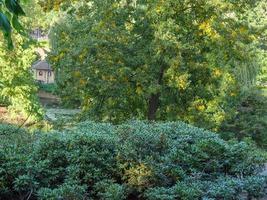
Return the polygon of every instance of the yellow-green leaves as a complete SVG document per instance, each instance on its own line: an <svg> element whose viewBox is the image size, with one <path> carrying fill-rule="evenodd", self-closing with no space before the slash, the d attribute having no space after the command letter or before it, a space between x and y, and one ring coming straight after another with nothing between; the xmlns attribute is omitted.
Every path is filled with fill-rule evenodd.
<svg viewBox="0 0 267 200"><path fill-rule="evenodd" d="M51 31L52 49L50 57L58 72L58 82L62 89L62 97L66 97L67 103L85 106L86 115L98 120L110 120L118 122L132 118L145 119L149 118L148 113L153 112L153 120L175 120L180 119L210 128L217 127L231 110L233 101L240 93L243 83L239 77L238 73L242 74L242 69L251 69L258 64L257 47L254 43L257 39L254 27L250 27L244 10L251 12L248 8L252 5L243 1L238 2L213 0L205 1L181 0L177 1L171 0L158 1L154 0L134 2L105 0L100 2L93 0L89 7L79 2L72 6L72 12L65 15ZM249 79L255 77L253 70L245 70L252 76L245 76Z"/></svg>
<svg viewBox="0 0 267 200"><path fill-rule="evenodd" d="M13 28L20 33L22 33L22 29L23 29L18 20L18 16L22 15L26 15L25 14L21 6L17 0L7 0L3 1L0 1L0 29L2 32L7 43L7 46L9 50L13 49L13 44L11 36L11 32L12 28ZM12 27L11 29L11 25L12 23Z"/></svg>

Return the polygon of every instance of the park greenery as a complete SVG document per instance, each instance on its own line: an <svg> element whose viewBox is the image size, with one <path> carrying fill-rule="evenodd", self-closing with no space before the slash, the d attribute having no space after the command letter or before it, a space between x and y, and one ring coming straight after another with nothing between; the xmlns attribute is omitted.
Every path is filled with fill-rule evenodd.
<svg viewBox="0 0 267 200"><path fill-rule="evenodd" d="M257 73L261 66L265 52L259 46L264 35L262 31L264 27L248 22L255 16L251 13L255 5L241 1L237 3L218 1L175 1L171 0L163 1L105 1L76 2L55 25L50 32L51 44L50 60L55 67L57 74L57 81L63 101L67 103L76 104L82 107L86 116L94 120L120 122L132 118L154 120L182 120L198 126L216 130L223 121L230 117L241 93L255 82Z"/></svg>
<svg viewBox="0 0 267 200"><path fill-rule="evenodd" d="M0 107L6 107L12 115L24 117L25 121L12 125L0 121L0 199L55 200L97 199L110 200L137 199L159 200L226 199L256 199L266 195L267 177L262 174L267 157L267 2L262 0L65 0L0 0ZM73 108L82 110L75 118L52 121L47 118L46 109L39 101L38 94L39 90L58 96L61 100L61 108ZM52 84L40 84L33 79L31 65L38 60L37 48L49 49L47 59L56 73L56 82ZM31 32L37 29L48 35L48 41L38 41L31 37ZM22 127L29 121L29 127Z"/></svg>
<svg viewBox="0 0 267 200"><path fill-rule="evenodd" d="M38 132L30 134L25 130L5 125L0 126L1 147L0 152L0 195L5 199L43 199L47 200L66 199L74 200L87 199L121 200L126 199L171 200L180 199L188 200L197 199L238 199L242 197L257 198L265 194L264 187L266 187L266 179L258 174L264 164L265 160L261 152L252 144L233 140L227 142L219 138L217 134L197 128L181 122L149 123L132 121L116 126L106 123L83 122L68 130L46 134Z"/></svg>

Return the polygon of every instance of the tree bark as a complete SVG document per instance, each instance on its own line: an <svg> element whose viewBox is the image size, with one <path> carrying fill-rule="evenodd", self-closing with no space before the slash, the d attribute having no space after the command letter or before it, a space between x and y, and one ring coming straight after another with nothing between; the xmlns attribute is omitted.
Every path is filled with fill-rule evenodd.
<svg viewBox="0 0 267 200"><path fill-rule="evenodd" d="M148 105L148 120L156 120L156 114L158 109L160 105L160 94L161 96L160 92L159 92L155 94L151 94L150 98L149 96ZM162 85L164 72L164 66L162 66L160 70L160 72L158 80L158 84L161 85Z"/></svg>
<svg viewBox="0 0 267 200"><path fill-rule="evenodd" d="M156 118L156 113L158 109L159 105L159 100L160 94L158 93L156 94L152 94L149 99L148 115L148 120L155 120Z"/></svg>

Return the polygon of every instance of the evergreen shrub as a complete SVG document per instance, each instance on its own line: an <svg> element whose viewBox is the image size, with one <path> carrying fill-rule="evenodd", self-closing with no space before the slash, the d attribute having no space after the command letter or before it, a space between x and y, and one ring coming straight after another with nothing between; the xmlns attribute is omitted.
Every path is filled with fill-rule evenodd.
<svg viewBox="0 0 267 200"><path fill-rule="evenodd" d="M183 199L239 199L244 195L257 198L265 194L266 178L260 174L266 161L262 153L252 144L234 141L225 141L216 134L181 122L152 123L136 121L132 121L121 125L113 125L105 123L83 122L70 129L61 131L55 131L48 133L29 133L25 130L7 125L0 125L1 146L0 151L0 199L32 199L52 200L62 199L66 200L95 199L115 200L132 199L166 200Z"/></svg>

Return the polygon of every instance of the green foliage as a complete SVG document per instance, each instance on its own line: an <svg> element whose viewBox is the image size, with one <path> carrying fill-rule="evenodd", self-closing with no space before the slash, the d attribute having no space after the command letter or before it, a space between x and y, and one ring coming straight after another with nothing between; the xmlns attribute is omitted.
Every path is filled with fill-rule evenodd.
<svg viewBox="0 0 267 200"><path fill-rule="evenodd" d="M1 141L0 150L0 194L1 198L12 199L12 196L16 196L18 191L25 191L26 188L31 188L31 185L35 183L32 177L28 172L29 168L28 167L29 154L31 150L31 144L34 139L32 135L31 135L23 129L20 129L17 127L9 125L4 125L0 124L0 137ZM13 189L14 194L11 193Z"/></svg>
<svg viewBox="0 0 267 200"><path fill-rule="evenodd" d="M31 137L32 137L25 129L21 128L11 125L7 125L1 124L0 127L0 139L3 140L9 145L14 146L12 145L19 146L23 147L23 145L29 143L27 142L31 142Z"/></svg>
<svg viewBox="0 0 267 200"><path fill-rule="evenodd" d="M57 18L57 16L55 12L45 13L40 5L38 0L27 0L27 3L24 4L25 11L28 17L26 19L22 19L24 24L25 23L26 23L26 27L32 31L36 29L42 30L44 34L45 32L47 35L50 28L53 23Z"/></svg>
<svg viewBox="0 0 267 200"><path fill-rule="evenodd" d="M0 106L4 106L8 105L8 103L7 99L2 96L0 96Z"/></svg>
<svg viewBox="0 0 267 200"><path fill-rule="evenodd" d="M250 138L257 143L258 146L267 149L267 97L265 93L264 95L265 90L260 90L254 87L254 89L244 94L239 103L236 115L234 117L227 120L221 125L222 136L226 139L236 138L239 140L246 138Z"/></svg>
<svg viewBox="0 0 267 200"><path fill-rule="evenodd" d="M38 89L49 93L55 94L57 92L57 88L56 84L52 83L48 84L38 83Z"/></svg>
<svg viewBox="0 0 267 200"><path fill-rule="evenodd" d="M35 58L34 50L34 46L31 42L24 38L18 35L15 35L13 41L18 46L12 51L8 51L3 47L5 43L0 41L1 50L0 51L1 60L0 58L0 96L5 98L9 104L11 108L17 111L22 112L22 114L26 116L31 115L31 119L37 119L41 117L42 113L40 109L38 100L36 95L37 91L30 68L32 63Z"/></svg>
<svg viewBox="0 0 267 200"><path fill-rule="evenodd" d="M125 124L114 126L110 124L101 124L90 122L81 123L77 127L59 132L29 134L24 130L19 130L21 135L26 136L27 140L15 139L12 143L9 137L16 138L13 130L17 128L4 125L0 126L1 133L0 164L0 196L6 199L17 199L23 196L29 196L29 199L100 199L111 200L132 199L161 199L165 200L180 199L236 199L246 192L251 198L264 195L264 187L266 187L266 177L258 175L266 161L262 154L252 145L242 142L231 141L227 142L219 138L216 134L178 122L160 123L149 123L134 121Z"/></svg>
<svg viewBox="0 0 267 200"><path fill-rule="evenodd" d="M126 187L125 185L121 185L110 180L104 180L95 184L94 189L95 193L96 191L97 196L99 199L108 200L122 200L127 199L126 191Z"/></svg>
<svg viewBox="0 0 267 200"><path fill-rule="evenodd" d="M57 199L72 200L76 200L85 199L86 195L86 186L82 186L78 184L74 181L69 181L59 186L61 187L53 189L47 188L42 188L39 190L38 191L37 195L39 200L53 200Z"/></svg>
<svg viewBox="0 0 267 200"><path fill-rule="evenodd" d="M25 37L29 37L28 31L32 31L33 29L38 28L47 31L53 20L55 16L54 12L44 14L40 6L37 2L37 0L29 0L21 2L17 0L0 0L0 29L7 44L9 50L13 49L14 42L12 38L15 34L19 33ZM21 16L24 16L27 15L27 18L21 18ZM4 38L0 37L1 41Z"/></svg>
<svg viewBox="0 0 267 200"><path fill-rule="evenodd" d="M12 50L13 46L11 35L12 29L14 29L20 33L24 32L23 31L23 28L18 19L18 17L25 14L20 4L17 0L1 0L0 3L0 29L5 39L8 43L8 48Z"/></svg>
<svg viewBox="0 0 267 200"><path fill-rule="evenodd" d="M45 12L49 12L54 11L58 12L60 10L68 10L69 7L72 6L73 3L77 2L77 0L63 0L65 1L59 0L38 0L38 3L42 8ZM90 0L82 0L85 2L90 2Z"/></svg>
<svg viewBox="0 0 267 200"><path fill-rule="evenodd" d="M147 199L151 200L153 199L158 200L162 199L163 200L172 200L177 199L186 200L193 199L197 199L203 195L201 190L205 189L204 188L203 185L204 187L203 183L199 184L200 183L193 183L177 182L173 187L169 188L153 188L148 190L145 195L146 195Z"/></svg>
<svg viewBox="0 0 267 200"><path fill-rule="evenodd" d="M4 99L4 103L8 105L11 110L22 113L25 117L30 116L30 118L35 120L42 118L42 112L36 95L37 89L30 69L33 62L36 58L35 49L38 45L33 41L29 38L22 35L16 32L12 33L12 41L16 48L11 51L7 50L4 38L0 34L0 95L0 99ZM22 20L22 25L30 29L34 27L32 21L28 18ZM25 7L25 11L31 11L30 13L32 14L34 10L39 8L31 7L35 4L31 4ZM5 1L9 3L9 0Z"/></svg>
<svg viewBox="0 0 267 200"><path fill-rule="evenodd" d="M182 120L200 127L215 129L234 112L235 104L244 85L249 85L255 83L255 77L261 65L259 61L263 51L258 48L262 37L261 27L253 21L256 9L260 1L193 1L175 0L157 1L153 0L132 2L124 1L107 1L79 1L70 6L68 12L62 12L62 17L55 25L50 34L52 51L50 57L50 62L56 67L57 79L61 97L63 101L82 105L86 118L97 120L118 122L133 118L159 120ZM258 17L263 17L263 12L259 12ZM260 25L266 23L262 19Z"/></svg>

